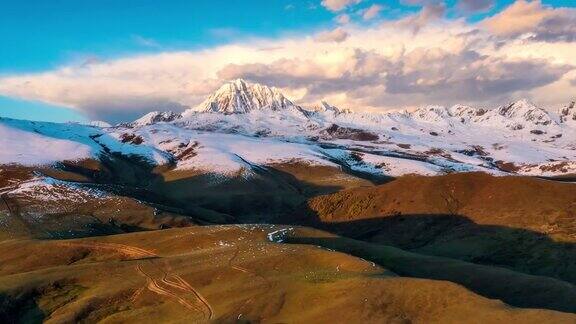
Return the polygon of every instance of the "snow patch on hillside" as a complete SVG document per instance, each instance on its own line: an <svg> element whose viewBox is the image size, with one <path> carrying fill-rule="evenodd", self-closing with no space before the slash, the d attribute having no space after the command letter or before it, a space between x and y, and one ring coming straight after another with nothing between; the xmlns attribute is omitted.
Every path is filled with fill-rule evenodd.
<svg viewBox="0 0 576 324"><path fill-rule="evenodd" d="M107 129L75 123L57 123L26 121L0 118L0 164L17 164L29 166L40 165L47 165L62 161L79 161L87 159L98 159L102 154L115 153L127 156L133 156L155 165L163 165L171 162L171 155L144 144L138 145L124 141L119 137L112 136L114 128Z"/></svg>
<svg viewBox="0 0 576 324"><path fill-rule="evenodd" d="M53 202L61 200L64 201L73 201L76 203L85 203L89 201L89 199L104 199L112 196L107 193L97 189L88 187L77 183L63 181L47 177L39 177L20 183L17 188L16 188L7 192L11 195L20 195L42 201Z"/></svg>
<svg viewBox="0 0 576 324"><path fill-rule="evenodd" d="M170 124L161 124L138 129L137 134L143 138L144 142L155 147L156 149L171 153L177 161L176 170L196 170L226 174L234 174L246 170L253 170L259 167L276 163L298 162L313 165L334 165L324 157L318 148L312 145L293 143L271 138L258 138L235 134L213 133L202 131L181 128Z"/></svg>
<svg viewBox="0 0 576 324"><path fill-rule="evenodd" d="M93 157L99 152L100 148L90 140L89 135L95 132L92 128L76 124L39 123L35 122L6 119L0 119L0 160L0 164L18 164L30 166L35 165L44 165L65 160L80 160Z"/></svg>

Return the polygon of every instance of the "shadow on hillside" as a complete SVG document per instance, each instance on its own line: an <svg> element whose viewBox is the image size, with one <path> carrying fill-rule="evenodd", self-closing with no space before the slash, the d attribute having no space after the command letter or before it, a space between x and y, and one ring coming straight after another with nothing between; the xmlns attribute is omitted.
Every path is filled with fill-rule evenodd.
<svg viewBox="0 0 576 324"><path fill-rule="evenodd" d="M291 237L286 242L317 245L357 256L374 262L402 276L452 281L486 297L502 300L512 306L576 312L576 244L557 242L544 234L528 230L501 226L476 224L465 216L453 215L396 215L385 217L336 223L323 222L312 217L308 223L299 225L307 225L338 234L344 237Z"/></svg>
<svg viewBox="0 0 576 324"><path fill-rule="evenodd" d="M300 210L309 198L332 193L342 190L342 186L332 185L323 186L298 179L293 174L271 167L258 167L252 169L250 176L227 177L220 174L206 173L172 181L166 181L160 178L149 187L151 191L168 196L173 200L174 205L185 209L194 206L231 216L227 219L226 223L274 223L278 224L300 222L295 216L301 215Z"/></svg>
<svg viewBox="0 0 576 324"><path fill-rule="evenodd" d="M46 316L37 303L33 298L26 296L17 299L9 296L3 293L0 293L0 323L42 323Z"/></svg>
<svg viewBox="0 0 576 324"><path fill-rule="evenodd" d="M423 254L453 258L484 265L504 267L530 274L552 277L576 284L576 243L556 241L546 234L526 229L506 227L507 226L477 224L466 216L454 215L395 215L391 216L337 223L321 222L317 220L309 225L343 236L368 242L397 247L405 250Z"/></svg>
<svg viewBox="0 0 576 324"><path fill-rule="evenodd" d="M334 193L344 188L338 185L321 185L299 179L293 174L271 167L253 167L249 177L228 177L217 174L194 174L175 180L166 180L162 172L141 160L115 154L107 154L101 157L101 166L97 169L83 163L59 163L55 169L84 176L91 180L81 185L104 191L116 196L132 198L151 206L155 211L153 217L159 220L165 218L168 213L178 214L190 220L186 222L176 221L168 221L157 228L147 228L140 226L141 220L135 218L130 220L133 223L115 224L113 219L91 216L90 212L76 215L86 220L81 228L69 229L71 223L63 222L65 218L71 219L74 214L49 214L56 222L50 226L49 233L42 237L61 239L114 234L178 226L241 223L272 223L281 224L306 222L297 217L308 199L320 195ZM9 195L7 205L10 213L15 217L22 218L18 209L19 200ZM37 232L30 226L38 228L46 225L43 221L37 224L28 224L29 232ZM51 177L58 177L58 172L49 172Z"/></svg>
<svg viewBox="0 0 576 324"><path fill-rule="evenodd" d="M166 181L162 173L172 169L174 165L156 167L136 155L119 154L106 145L119 142L108 134L95 132L91 136L84 130L85 136L72 137L65 131L69 128L84 127L72 124L59 124L46 128L43 123L11 123L12 127L58 139L64 139L98 147L102 152L97 161L67 161L59 163L55 166L59 170L83 176L91 180L84 184L110 193L114 195L133 198L146 203L158 210L160 215L163 211L187 216L199 224L241 223L292 223L302 221L294 217L306 200L319 195L333 193L344 188L337 185L319 185L297 179L294 175L276 168L251 165L249 161L245 161L250 167L252 174L248 177L228 177L217 174L205 174L195 175L172 181ZM378 184L393 180L388 177L377 177L355 171L339 161L342 173ZM93 233L117 233L117 229L106 229L107 224L94 224L98 229Z"/></svg>

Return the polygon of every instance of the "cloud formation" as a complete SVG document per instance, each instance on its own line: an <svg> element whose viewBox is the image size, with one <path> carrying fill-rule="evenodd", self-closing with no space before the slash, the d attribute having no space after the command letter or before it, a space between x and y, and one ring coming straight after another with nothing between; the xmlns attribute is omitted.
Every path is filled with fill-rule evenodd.
<svg viewBox="0 0 576 324"><path fill-rule="evenodd" d="M345 30L340 27L336 28L336 29L319 33L314 39L318 42L334 42L339 43L344 41L347 39L349 35Z"/></svg>
<svg viewBox="0 0 576 324"><path fill-rule="evenodd" d="M295 58L278 60L269 64L259 64L229 65L219 71L219 76L224 79L244 78L267 84L273 84L286 88L303 87L307 89L307 101L313 101L337 94L343 94L365 106L382 107L392 102L401 105L418 105L421 101L436 102L446 102L446 99L458 101L483 101L501 97L519 90L527 91L556 81L574 67L565 65L551 64L545 60L511 60L483 55L471 50L463 49L457 52L446 51L440 48L423 49L422 47L405 52L396 57L389 57L373 51L357 49L341 53L339 59L334 61L332 66L326 67L320 60Z"/></svg>
<svg viewBox="0 0 576 324"><path fill-rule="evenodd" d="M362 16L364 20L370 20L376 18L380 12L383 8L381 5L373 4L363 12Z"/></svg>
<svg viewBox="0 0 576 324"><path fill-rule="evenodd" d="M572 19L566 8L553 9L536 2L519 1L498 14L478 23L467 23L464 19L449 20L445 18L446 6L420 1L420 12L394 20L381 20L369 28L343 19L347 27L337 27L307 35L282 37L275 39L253 39L202 50L167 52L108 60L97 60L68 65L44 72L0 76L0 95L40 101L74 108L93 118L114 121L130 119L152 110L176 109L181 110L188 106L195 106L227 80L239 77L282 88L292 99L301 104L312 104L324 99L332 104L356 110L387 110L433 104L468 104L493 105L526 96L544 105L560 106L571 100L576 92L576 75L575 64L576 42L566 34L566 19ZM512 19L510 24L503 23L503 17ZM531 25L521 23L524 19L530 21Z"/></svg>
<svg viewBox="0 0 576 324"><path fill-rule="evenodd" d="M415 34L419 32L422 28L426 26L433 21L441 19L446 13L446 6L442 3L438 4L426 4L419 13L409 16L400 20L396 22L399 28L404 29L410 29Z"/></svg>
<svg viewBox="0 0 576 324"><path fill-rule="evenodd" d="M343 14L336 17L335 16L335 21L339 24L344 25L349 24L351 20L350 16L347 14Z"/></svg>
<svg viewBox="0 0 576 324"><path fill-rule="evenodd" d="M327 9L331 11L336 12L340 11L346 8L347 7L357 4L361 2L361 0L322 0L321 4Z"/></svg>
<svg viewBox="0 0 576 324"><path fill-rule="evenodd" d="M540 41L559 42L557 41L572 42L576 40L576 9L570 8L552 8L542 5L540 0L527 1L525 0L518 0L501 12L492 17L485 20L484 24L490 31L499 36L506 37L517 37L523 35L528 39Z"/></svg>

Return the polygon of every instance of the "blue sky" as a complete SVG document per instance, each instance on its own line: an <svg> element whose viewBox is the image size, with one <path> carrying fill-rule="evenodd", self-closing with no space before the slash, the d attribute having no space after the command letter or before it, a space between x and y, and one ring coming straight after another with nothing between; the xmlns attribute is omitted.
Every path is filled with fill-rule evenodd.
<svg viewBox="0 0 576 324"><path fill-rule="evenodd" d="M227 1L209 1L107 0L92 1L80 0L41 0L23 1L3 0L0 14L0 75L15 73L40 71L57 67L64 64L126 56L133 54L208 47L227 42L236 37L263 36L270 37L284 33L295 33L318 27L331 21L333 15L321 7L317 1L301 1L296 4L291 0ZM64 108L0 96L0 116L19 118L60 121L84 119L81 114Z"/></svg>
<svg viewBox="0 0 576 324"><path fill-rule="evenodd" d="M314 33L335 26L334 17L338 14L328 10L321 5L321 0L251 0L208 1L202 0L187 1L131 0L100 0L96 1L80 0L2 0L0 12L0 76L6 76L47 71L63 66L111 60L136 55L208 48L238 40L262 37L270 39ZM0 95L0 116L56 121L83 119L82 114L65 108L39 102L20 100ZM399 0L378 1L374 0L365 0L352 7L339 13L353 13L375 4L383 5L380 20L394 19L418 12L422 6L406 5ZM514 1L497 1L490 11L468 15L468 21L474 22L499 11ZM576 5L574 0L547 0L542 3L558 7ZM456 0L447 0L447 18L454 18L460 14L455 8ZM367 26L377 22L361 22Z"/></svg>

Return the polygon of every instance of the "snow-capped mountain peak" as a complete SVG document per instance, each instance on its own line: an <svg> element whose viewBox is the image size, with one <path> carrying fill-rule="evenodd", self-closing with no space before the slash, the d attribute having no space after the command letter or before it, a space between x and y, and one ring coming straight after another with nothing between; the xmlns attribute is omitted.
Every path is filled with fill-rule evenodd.
<svg viewBox="0 0 576 324"><path fill-rule="evenodd" d="M498 107L498 113L502 116L515 121L520 122L530 122L537 125L549 125L555 123L549 113L545 110L538 107L533 103L526 99L522 99L504 106Z"/></svg>
<svg viewBox="0 0 576 324"><path fill-rule="evenodd" d="M242 79L237 79L226 83L199 105L191 110L195 112L213 112L227 114L247 113L256 110L264 110L268 109L274 111L298 107L294 103L285 97L279 89L273 87L269 87L261 84L248 82Z"/></svg>
<svg viewBox="0 0 576 324"><path fill-rule="evenodd" d="M160 122L171 122L175 120L179 119L183 116L181 114L169 111L164 112L154 111L141 117L128 125L134 127L144 126L154 124Z"/></svg>
<svg viewBox="0 0 576 324"><path fill-rule="evenodd" d="M576 123L576 102L572 100L572 102L562 109L560 113L560 121L563 123Z"/></svg>
<svg viewBox="0 0 576 324"><path fill-rule="evenodd" d="M464 122L465 121L473 120L481 116L482 116L488 112L488 110L483 108L473 107L465 105L454 105L449 109L450 115L454 117L459 118Z"/></svg>
<svg viewBox="0 0 576 324"><path fill-rule="evenodd" d="M408 117L420 122L437 123L451 122L455 120L464 123L477 120L480 117L487 113L489 110L482 108L473 107L464 105L455 105L449 108L442 106L428 106L416 109L415 111L403 113Z"/></svg>
<svg viewBox="0 0 576 324"><path fill-rule="evenodd" d="M411 117L419 121L430 122L437 122L445 120L451 116L449 111L445 107L441 106L428 106L419 108L409 114Z"/></svg>

